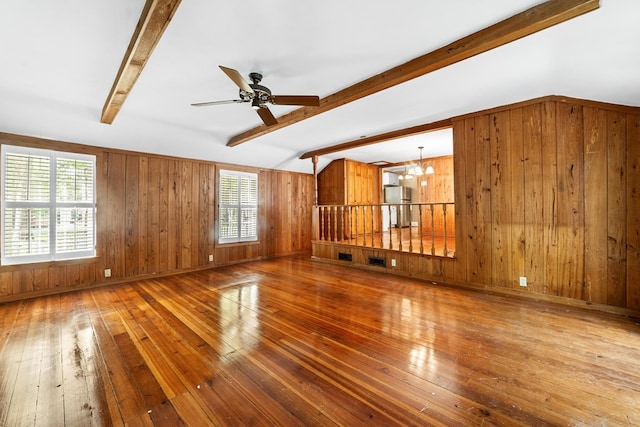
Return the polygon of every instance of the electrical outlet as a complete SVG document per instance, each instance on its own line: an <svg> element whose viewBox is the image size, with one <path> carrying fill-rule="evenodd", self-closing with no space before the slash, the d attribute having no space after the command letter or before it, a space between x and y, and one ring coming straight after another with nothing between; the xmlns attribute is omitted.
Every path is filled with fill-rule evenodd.
<svg viewBox="0 0 640 427"><path fill-rule="evenodd" d="M392 267L396 267L396 259L391 259L391 265Z"/></svg>
<svg viewBox="0 0 640 427"><path fill-rule="evenodd" d="M104 277L106 278L110 278L111 276L111 269L105 269L104 272Z"/></svg>
<svg viewBox="0 0 640 427"><path fill-rule="evenodd" d="M208 258L209 262L211 262L215 259L214 258L213 254L210 254Z"/></svg>
<svg viewBox="0 0 640 427"><path fill-rule="evenodd" d="M527 287L527 278L523 276L522 276L520 277L519 278L519 285L522 287Z"/></svg>

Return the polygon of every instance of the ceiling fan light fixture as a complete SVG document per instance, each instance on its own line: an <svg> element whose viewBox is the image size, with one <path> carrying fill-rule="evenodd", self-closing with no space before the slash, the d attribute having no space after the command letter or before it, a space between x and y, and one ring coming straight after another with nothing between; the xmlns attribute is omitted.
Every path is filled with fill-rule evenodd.
<svg viewBox="0 0 640 427"><path fill-rule="evenodd" d="M233 103L247 103L251 102L251 106L258 114L263 122L267 126L273 126L278 123L272 112L268 109L267 104L282 105L309 106L319 106L319 97L306 95L272 95L271 90L267 87L259 84L263 77L261 73L257 72L252 72L248 75L252 83L248 83L237 70L222 66L218 66L236 85L239 89L239 100L216 101L190 104L193 106L204 106Z"/></svg>

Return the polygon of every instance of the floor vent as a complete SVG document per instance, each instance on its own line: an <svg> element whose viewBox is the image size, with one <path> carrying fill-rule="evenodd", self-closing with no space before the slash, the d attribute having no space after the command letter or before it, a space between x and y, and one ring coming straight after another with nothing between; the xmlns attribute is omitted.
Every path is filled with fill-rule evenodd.
<svg viewBox="0 0 640 427"><path fill-rule="evenodd" d="M352 262L352 254L339 252L338 254L338 258L339 260L348 261Z"/></svg>
<svg viewBox="0 0 640 427"><path fill-rule="evenodd" d="M374 257L370 256L369 258L368 256L368 264L370 265L384 267L386 266L386 262L385 258L379 257Z"/></svg>

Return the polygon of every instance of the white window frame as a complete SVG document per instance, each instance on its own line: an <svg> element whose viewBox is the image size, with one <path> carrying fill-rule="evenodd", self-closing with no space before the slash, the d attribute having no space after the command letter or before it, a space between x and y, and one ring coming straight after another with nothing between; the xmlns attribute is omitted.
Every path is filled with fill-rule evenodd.
<svg viewBox="0 0 640 427"><path fill-rule="evenodd" d="M218 243L222 244L229 243L254 242L258 240L259 219L258 212L258 173L229 170L220 170L218 178L219 182L218 189L218 222L219 226L218 235ZM222 192L223 175L238 177L238 204L229 204L223 203L222 197L223 191ZM232 237L222 237L223 221L223 209L236 209L238 220L237 234ZM248 236L241 236L243 225L242 209L255 209L256 220L255 234ZM256 184L255 204L247 202L243 203L242 190L242 178L254 179Z"/></svg>
<svg viewBox="0 0 640 427"><path fill-rule="evenodd" d="M1 265L10 265L94 257L96 256L96 156L90 155L42 149L29 147L5 145L3 143L1 151L1 160L0 179L2 187L2 194L0 204L1 219L0 223L1 233ZM7 208L49 208L49 252L41 254L5 256L5 222ZM5 201L5 181L6 159L8 154L18 154L45 157L49 159L49 202L19 201ZM92 163L93 201L58 202L56 196L57 158L73 160L79 160ZM57 210L62 208L75 208L88 209L93 217L92 222L91 249L62 252L57 252L56 245Z"/></svg>

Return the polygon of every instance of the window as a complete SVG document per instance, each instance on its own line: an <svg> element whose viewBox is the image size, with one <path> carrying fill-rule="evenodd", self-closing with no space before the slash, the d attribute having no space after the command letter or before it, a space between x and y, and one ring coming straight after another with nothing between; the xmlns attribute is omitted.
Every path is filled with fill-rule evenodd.
<svg viewBox="0 0 640 427"><path fill-rule="evenodd" d="M14 264L95 256L95 156L2 145L2 264Z"/></svg>
<svg viewBox="0 0 640 427"><path fill-rule="evenodd" d="M219 243L225 243L251 241L257 240L257 226L258 188L257 174L233 171L220 170L219 201Z"/></svg>

